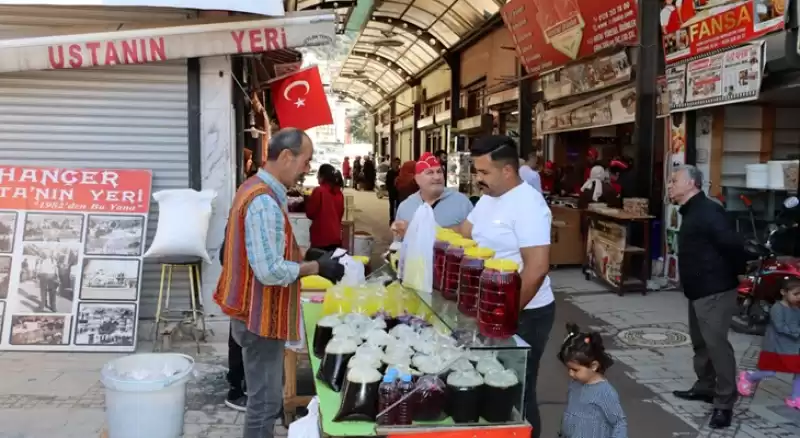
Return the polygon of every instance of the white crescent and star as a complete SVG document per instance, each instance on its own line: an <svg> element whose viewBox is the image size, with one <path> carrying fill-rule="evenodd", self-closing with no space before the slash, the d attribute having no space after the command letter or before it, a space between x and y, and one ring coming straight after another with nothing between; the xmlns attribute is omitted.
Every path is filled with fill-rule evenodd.
<svg viewBox="0 0 800 438"><path fill-rule="evenodd" d="M295 81L289 84L284 90L283 97L288 101L293 101L289 96L289 92L296 87L304 87L306 92L301 96L307 96L310 91L310 84L306 81ZM305 99L299 96L293 103L299 108L305 106Z"/></svg>

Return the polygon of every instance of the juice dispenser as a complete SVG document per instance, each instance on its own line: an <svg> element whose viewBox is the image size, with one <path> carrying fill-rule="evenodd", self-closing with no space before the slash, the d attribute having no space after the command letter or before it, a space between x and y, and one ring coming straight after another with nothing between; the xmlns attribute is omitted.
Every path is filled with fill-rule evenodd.
<svg viewBox="0 0 800 438"><path fill-rule="evenodd" d="M445 255L444 283L441 291L444 298L453 301L457 301L461 262L464 256L465 249L475 247L477 242L467 239L463 238L451 241Z"/></svg>
<svg viewBox="0 0 800 438"><path fill-rule="evenodd" d="M460 281L458 291L458 309L464 314L470 316L476 316L477 312L481 275L484 269L484 263L489 259L494 257L494 251L488 248L476 247L465 249L460 270Z"/></svg>
<svg viewBox="0 0 800 438"><path fill-rule="evenodd" d="M520 299L521 279L518 271L519 265L511 260L501 259L490 259L485 262L481 279L478 312L478 327L481 334L489 338L499 338L503 339L512 337L517 331L520 308Z"/></svg>

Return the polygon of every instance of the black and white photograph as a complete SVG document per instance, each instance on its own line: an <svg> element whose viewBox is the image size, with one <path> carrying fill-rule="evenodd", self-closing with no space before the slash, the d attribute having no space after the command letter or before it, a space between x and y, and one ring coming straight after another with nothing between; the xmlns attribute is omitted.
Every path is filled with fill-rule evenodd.
<svg viewBox="0 0 800 438"><path fill-rule="evenodd" d="M71 315L11 315L10 345L69 345L69 332L71 319Z"/></svg>
<svg viewBox="0 0 800 438"><path fill-rule="evenodd" d="M47 242L70 243L77 243L81 241L83 222L83 214L59 214L27 213L25 220L25 224L23 236L23 241L28 242Z"/></svg>
<svg viewBox="0 0 800 438"><path fill-rule="evenodd" d="M79 303L78 314L74 344L78 345L101 346L134 346L136 318L136 305L119 303Z"/></svg>
<svg viewBox="0 0 800 438"><path fill-rule="evenodd" d="M105 255L140 256L143 248L144 216L122 216L100 215L89 215L86 238L85 255Z"/></svg>
<svg viewBox="0 0 800 438"><path fill-rule="evenodd" d="M16 227L17 212L0 212L0 253L11 253L13 249L14 238Z"/></svg>
<svg viewBox="0 0 800 438"><path fill-rule="evenodd" d="M8 298L8 294L10 285L10 278L12 258L8 256L0 256L0 300L4 300Z"/></svg>
<svg viewBox="0 0 800 438"><path fill-rule="evenodd" d="M16 307L14 313L72 313L76 280L79 268L78 264L80 244L48 243L24 243L22 250L22 257Z"/></svg>
<svg viewBox="0 0 800 438"><path fill-rule="evenodd" d="M80 289L80 300L129 301L137 300L139 282L140 264L140 259L88 259L83 260L83 265Z"/></svg>

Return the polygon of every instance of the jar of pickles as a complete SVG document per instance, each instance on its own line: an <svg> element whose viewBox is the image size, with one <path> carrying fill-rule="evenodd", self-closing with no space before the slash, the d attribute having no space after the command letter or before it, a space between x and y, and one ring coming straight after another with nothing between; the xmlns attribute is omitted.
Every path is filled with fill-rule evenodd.
<svg viewBox="0 0 800 438"><path fill-rule="evenodd" d="M518 271L519 265L513 261L504 259L489 259L484 264L484 269L481 275L480 291L478 309L478 327L481 334L489 338L510 338L517 332L520 309L520 301L521 279Z"/></svg>
<svg viewBox="0 0 800 438"><path fill-rule="evenodd" d="M443 287L445 262L445 254L451 242L455 237L451 232L447 232L444 228L436 232L436 239L434 243L433 256L433 290L437 291L441 291Z"/></svg>
<svg viewBox="0 0 800 438"><path fill-rule="evenodd" d="M452 240L445 254L444 284L441 290L443 297L448 300L455 301L457 300L460 277L460 269L465 249L475 247L477 242L467 239L462 238L460 239Z"/></svg>
<svg viewBox="0 0 800 438"><path fill-rule="evenodd" d="M495 253L491 249L479 247L465 248L460 270L460 279L457 302L459 311L464 314L473 317L477 315L478 300L479 296L481 276L484 269L484 263L489 259L493 257Z"/></svg>

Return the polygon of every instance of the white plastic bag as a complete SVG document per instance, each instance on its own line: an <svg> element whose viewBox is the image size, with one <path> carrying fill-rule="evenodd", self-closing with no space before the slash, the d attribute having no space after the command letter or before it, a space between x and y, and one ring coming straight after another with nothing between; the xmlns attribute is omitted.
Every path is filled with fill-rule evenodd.
<svg viewBox="0 0 800 438"><path fill-rule="evenodd" d="M156 192L152 197L159 203L159 216L157 229L153 242L143 257L154 258L177 257L198 257L210 264L211 261L205 245L212 211L212 203L217 193L211 190L197 191L190 189L175 189Z"/></svg>
<svg viewBox="0 0 800 438"><path fill-rule="evenodd" d="M317 396L314 396L307 407L308 414L305 416L291 423L288 429L288 438L320 438L319 427L319 401Z"/></svg>
<svg viewBox="0 0 800 438"><path fill-rule="evenodd" d="M433 250L436 234L436 223L433 209L427 203L423 203L416 211L407 228L401 247L399 263L399 272L404 286L423 292L432 293L433 269Z"/></svg>
<svg viewBox="0 0 800 438"><path fill-rule="evenodd" d="M334 252L333 257L339 257L339 263L344 266L345 270L344 276L337 284L354 287L363 284L365 281L365 273L364 264L356 260L348 254L347 255L346 250L339 248Z"/></svg>

